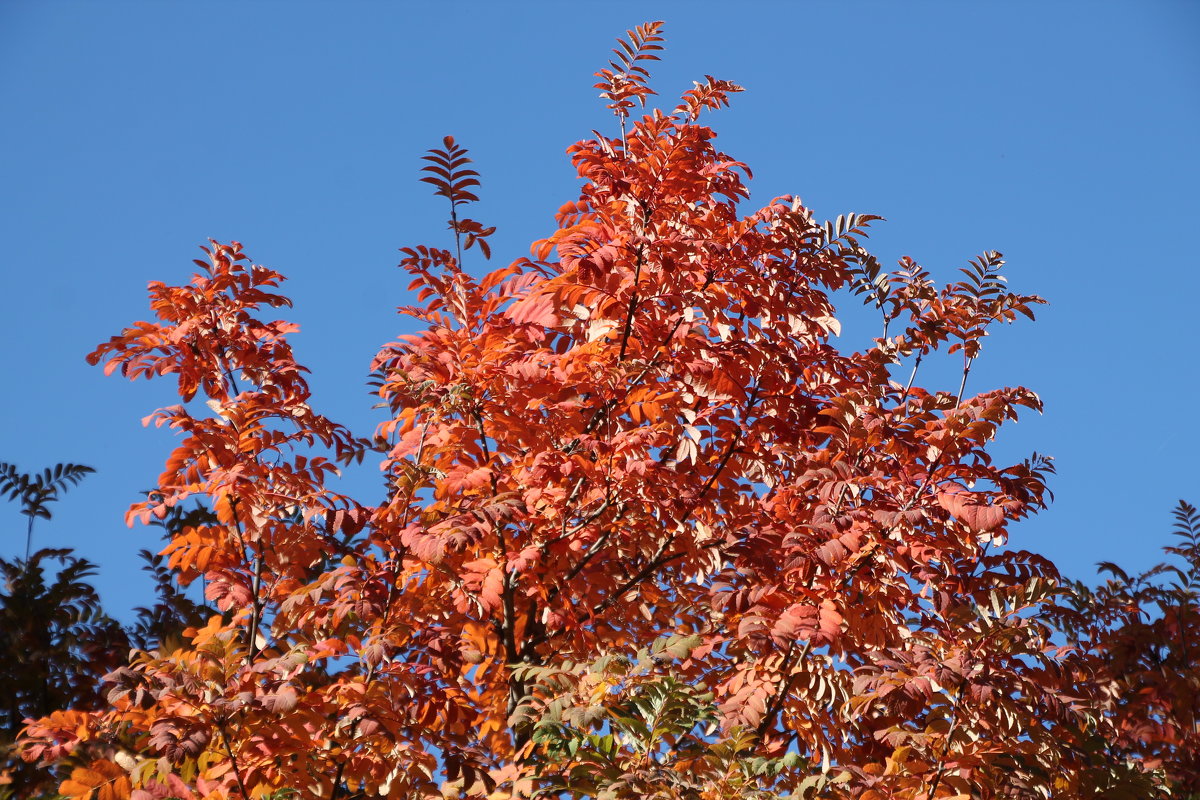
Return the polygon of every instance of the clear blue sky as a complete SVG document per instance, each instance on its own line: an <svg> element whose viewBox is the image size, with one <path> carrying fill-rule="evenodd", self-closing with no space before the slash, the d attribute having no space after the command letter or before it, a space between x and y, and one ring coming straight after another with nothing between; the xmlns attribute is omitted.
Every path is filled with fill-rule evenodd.
<svg viewBox="0 0 1200 800"><path fill-rule="evenodd" d="M1034 449L1057 457L1056 504L1038 520L1015 528L1012 544L1046 553L1070 574L1090 578L1101 558L1141 569L1158 560L1177 497L1200 501L1196 276L1200 183L1200 2L1090 2L464 3L453 19L444 4L267 2L5 2L0 3L0 238L2 358L0 458L29 470L66 460L99 470L60 502L55 520L38 528L35 546L70 546L102 566L99 588L115 614L150 598L133 553L156 542L154 532L122 525L123 511L156 477L172 443L169 432L142 429L138 419L172 400L169 382L130 384L83 363L90 348L146 314L145 283L186 281L197 246L208 238L241 240L252 257L289 275L298 356L313 369L317 406L365 434L378 420L364 386L371 355L402 329L393 307L408 302L396 249L417 242L444 243L445 208L418 180L419 156L449 132L471 149L484 180L478 218L501 227L493 247L504 264L550 230L553 210L577 193L565 147L610 122L591 85L616 36L641 21L664 19L669 42L653 83L668 103L705 73L744 84L731 109L709 117L725 150L754 168L753 201L796 192L822 217L852 211L884 215L871 248L887 262L909 254L944 280L983 249L1006 253L1011 286L1049 298L1037 324L1021 323L988 340L970 388L1020 383L1039 391L1048 410L1005 431L998 453L1014 461ZM0 509L0 555L23 552L23 521L14 505ZM845 344L859 347L871 333L850 315Z"/></svg>

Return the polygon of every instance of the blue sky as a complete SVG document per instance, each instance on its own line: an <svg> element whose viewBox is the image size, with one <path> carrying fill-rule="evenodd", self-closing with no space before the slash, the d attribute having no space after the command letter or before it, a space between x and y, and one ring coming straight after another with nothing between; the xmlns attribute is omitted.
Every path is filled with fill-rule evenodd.
<svg viewBox="0 0 1200 800"><path fill-rule="evenodd" d="M495 261L506 264L551 230L553 211L577 193L565 147L612 122L591 86L617 35L644 20L665 19L668 48L652 82L667 104L706 73L745 85L732 108L708 117L724 149L754 169L753 202L795 192L821 217L852 211L884 215L869 247L887 263L909 254L944 281L984 249L1005 252L1011 286L1049 299L1037 322L1004 329L987 342L969 389L1020 383L1039 392L1047 410L1005 431L997 453L1014 461L1034 449L1057 457L1056 502L1041 518L1013 530L1013 545L1049 554L1069 575L1090 578L1102 558L1140 570L1158 560L1178 497L1200 502L1196 280L1196 233L1200 210L1200 2L618 3L464 3L456 19L441 4L268 2L142 3L8 0L0 5L0 148L3 390L0 394L0 459L30 470L61 461L89 464L99 471L64 497L51 524L39 523L34 546L70 546L101 565L100 589L114 614L150 599L134 553L157 542L153 530L124 527L123 510L153 483L172 443L169 432L141 428L139 418L173 401L169 382L129 383L83 363L93 346L147 313L145 283L185 281L205 239L241 240L252 258L288 274L298 357L312 369L316 406L365 435L379 419L364 386L370 358L403 328L393 309L409 301L396 249L414 243L444 244L445 208L417 179L421 155L450 133L471 150L484 179L476 218L498 226ZM25 522L14 505L0 511L0 556L22 554ZM874 334L849 307L844 343L856 348Z"/></svg>

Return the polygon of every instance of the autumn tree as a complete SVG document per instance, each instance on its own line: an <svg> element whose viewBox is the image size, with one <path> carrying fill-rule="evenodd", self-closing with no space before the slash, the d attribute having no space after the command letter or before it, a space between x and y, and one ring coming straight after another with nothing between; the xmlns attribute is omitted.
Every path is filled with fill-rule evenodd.
<svg viewBox="0 0 1200 800"><path fill-rule="evenodd" d="M1006 545L1012 524L1045 507L1048 458L997 465L989 448L1002 424L1041 405L1024 387L967 391L986 336L1042 301L1007 289L1000 253L984 251L943 287L912 258L888 271L864 247L874 216L847 214L825 223L790 195L746 211L748 167L719 150L701 115L726 105L738 85L706 77L669 110L643 110L652 95L647 68L663 45L658 22L631 30L596 83L616 125L568 150L583 186L528 257L477 275L494 229L467 216L480 182L465 149L450 137L428 155L424 178L449 207L449 245L403 248L417 303L401 311L422 328L385 346L373 360L373 382L389 418L363 439L317 411L289 338L297 326L262 316L287 305L278 271L252 264L239 243L211 243L190 284L150 284L152 320L130 326L88 357L132 379L173 376L182 402L148 418L181 434L154 492L130 509L129 521L153 522L198 497L212 516L181 526L162 553L183 584L202 579L217 612L174 644L142 649L110 677L107 710L57 712L28 726L24 754L69 772L60 789L67 797L318 798L563 795L697 797L780 796L887 798L1133 796L1148 773L1102 752L1107 719L1076 687L1038 612L1055 596L1059 579L1047 560ZM856 292L880 313L880 334L860 349L836 346L835 292ZM382 501L359 500L331 489L330 475L365 458L379 459L388 487ZM923 387L921 367L942 353L961 362L953 386Z"/></svg>

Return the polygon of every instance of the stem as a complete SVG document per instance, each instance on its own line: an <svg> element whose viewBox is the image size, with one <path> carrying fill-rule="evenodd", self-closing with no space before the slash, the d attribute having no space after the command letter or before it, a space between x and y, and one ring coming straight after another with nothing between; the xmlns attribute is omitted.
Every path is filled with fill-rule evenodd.
<svg viewBox="0 0 1200 800"><path fill-rule="evenodd" d="M611 399L601 404L594 412L582 431L583 436L591 433L616 403L616 399ZM659 364L658 356L646 363L625 389L626 395L639 385L642 379L655 367ZM661 351L668 345L685 320L681 311L671 329L656 349ZM700 287L699 292L704 292L715 281L715 275L709 273L704 284ZM626 342L622 342L622 359Z"/></svg>
<svg viewBox="0 0 1200 800"><path fill-rule="evenodd" d="M452 197L450 200L451 206L452 226L455 234L456 250L456 263L461 270L462 262L461 237L456 210L457 203Z"/></svg>
<svg viewBox="0 0 1200 800"><path fill-rule="evenodd" d="M904 400L904 411L906 418L909 412L910 400L910 393L923 358L924 351L918 351L910 377L905 387Z"/></svg>
<svg viewBox="0 0 1200 800"><path fill-rule="evenodd" d="M220 733L223 746L230 760L231 766L242 795L247 800L249 800L251 796L246 786L239 766L236 758L233 753L225 726L223 722L218 722L216 726L219 733Z"/></svg>
<svg viewBox="0 0 1200 800"><path fill-rule="evenodd" d="M934 475L946 451L942 450L930 464L925 478L914 494L904 504L900 509L901 513L911 510L932 482ZM862 554L854 564L848 570L843 581L843 586L848 586L852 580L873 555L880 545L881 539L876 541L863 550ZM947 418L960 408L968 376L974 361L974 357L964 357L964 367L958 393L954 407L947 413ZM910 386L920 362L918 357L918 361L914 366L913 374L910 378Z"/></svg>
<svg viewBox="0 0 1200 800"><path fill-rule="evenodd" d="M955 690L951 713L951 721L946 735L944 747L938 757L937 767L926 800L934 800L935 795L945 771L945 760L952 745L952 739L959 724L960 718L961 698L969 680L966 674L963 674L961 680ZM970 571L966 577L975 580L977 571L981 565L991 543L986 541L980 551L974 556ZM984 636L984 641L1001 628L997 627ZM943 612L942 619L948 623ZM974 656L973 649L970 655Z"/></svg>
<svg viewBox="0 0 1200 800"><path fill-rule="evenodd" d="M343 794L343 783L342 779L349 760L349 754L339 763L334 779L330 796L330 800L336 800ZM373 665L368 671L364 684L364 697L376 674L376 669ZM354 723L350 733L349 741L352 742L357 738L357 733L363 718L360 716Z"/></svg>
<svg viewBox="0 0 1200 800"><path fill-rule="evenodd" d="M612 497L607 495L599 509L586 517L569 531L566 530L566 518L564 514L563 528L560 536L543 544L543 549L578 532L603 514L612 504ZM566 582L574 578L599 551L612 535L613 529L611 528L590 546L568 575ZM596 409L583 431L584 435L589 434L617 401L613 399L606 402ZM644 366L626 388L626 394L638 385L642 379L658 362L657 357ZM681 313L659 346L658 350L665 348L683 323L684 319ZM571 504L577 495L583 480L582 475L577 481L567 501L567 505ZM714 277L710 272L700 290L702 292L712 284ZM626 507L621 503L614 525L624 513ZM559 587L555 586L551 591L549 599L553 600L558 595ZM628 336L622 340L621 357L623 359ZM631 303L630 316L627 320L627 334L633 308ZM731 453L727 453L721 465L722 468ZM707 491L715 474L701 494ZM695 510L694 506L689 512L688 516Z"/></svg>
<svg viewBox="0 0 1200 800"><path fill-rule="evenodd" d="M682 557L685 553L677 553L664 559L663 555L675 538L675 533L671 533L659 546L646 566L614 592L594 610L593 616L597 616L605 611L621 599L625 593L647 578L659 568L675 558Z"/></svg>
<svg viewBox="0 0 1200 800"><path fill-rule="evenodd" d="M593 611L593 616L597 616L611 607L628 591L651 575L660 567L672 561L685 556L687 552L680 552L667 556L663 555L676 538L676 532L672 532L661 544L645 567L628 580ZM707 493L715 483L731 458L741 438L741 430L731 439L715 470L710 476L689 509L679 521L677 526L683 526L700 505ZM747 404L747 415L758 399L757 386L752 392Z"/></svg>
<svg viewBox="0 0 1200 800"><path fill-rule="evenodd" d="M951 712L951 723L946 735L945 745L938 757L938 765L925 800L934 800L935 795L945 771L945 759L950 750L952 738L956 731L959 720L959 711L962 692L966 679L964 679L955 692L954 700Z"/></svg>
<svg viewBox="0 0 1200 800"><path fill-rule="evenodd" d="M924 352L919 350L904 391L904 413L907 418L909 413L910 399L909 395L922 362ZM844 483L842 489L832 511L832 516L837 517L840 513L842 506L850 488ZM860 451L853 466L856 472L861 466L867 451ZM884 338L886 338L887 322L890 318L885 317L885 325ZM962 390L960 385L960 396Z"/></svg>
<svg viewBox="0 0 1200 800"><path fill-rule="evenodd" d="M955 410L960 406L962 401L968 376L974 361L974 357L964 357L964 366L960 385L956 399Z"/></svg>
<svg viewBox="0 0 1200 800"><path fill-rule="evenodd" d="M497 628L504 645L506 662L513 665L520 660L522 655L516 641L515 574L507 569L503 569L502 616ZM485 465L490 465L491 454L483 416L479 408L475 407L471 411L480 439ZM509 678L507 712L511 715L524 695L524 682L514 678L510 672ZM494 528L500 553L499 561L506 561L505 551L507 547L505 540L503 524L495 524ZM513 730L512 734L514 749L520 750L530 736L530 732ZM491 471L490 480L493 498L498 494L498 483L495 473Z"/></svg>
<svg viewBox="0 0 1200 800"><path fill-rule="evenodd" d="M567 537L567 523L570 509L577 497L587 475L581 473L575 482L564 504L563 519L560 528L562 534L553 541L557 541ZM544 548L554 542L548 542L543 545ZM606 504L608 499L606 498Z"/></svg>
<svg viewBox="0 0 1200 800"><path fill-rule="evenodd" d="M428 430L433 421L432 414L424 423L416 455L413 462L409 465L418 477L423 470L422 463ZM394 580L388 584L388 595L384 604L382 617L379 621L379 631L383 630L387 624L396 592L396 583ZM416 490L417 476L410 483L405 501L405 507L398 528L402 530L407 526L411 512L411 501ZM389 552L389 558L393 564L397 563L399 554L396 548L392 548Z"/></svg>
<svg viewBox="0 0 1200 800"><path fill-rule="evenodd" d="M228 359L227 350L221 346L219 356L224 376L229 383L229 390L233 393L228 395L227 400L237 396L241 393ZM218 330L218 327L214 321L213 328L215 334Z"/></svg>
<svg viewBox="0 0 1200 800"><path fill-rule="evenodd" d="M255 552L253 559L253 568L251 621L248 639L247 664L251 666L259 653L257 642L262 613L260 593L262 581L263 559L262 554ZM230 508L233 519L234 528L241 547L244 560L249 560L252 551L243 535L237 511L238 498L231 498L230 503Z"/></svg>
<svg viewBox="0 0 1200 800"><path fill-rule="evenodd" d="M811 644L811 639L806 641L801 651L793 663L791 658L795 648L795 640L790 642L784 658L782 671L787 673L781 681L779 687L769 703L767 710L755 731L756 738L760 741L766 732L772 725L775 717L781 710L787 694L799 673L793 670L794 666L805 659L809 651Z"/></svg>
<svg viewBox="0 0 1200 800"><path fill-rule="evenodd" d="M30 557L33 525L35 517L31 514L29 516L29 521L27 527L27 541L25 553L25 561L28 562Z"/></svg>
<svg viewBox="0 0 1200 800"><path fill-rule="evenodd" d="M640 275L643 264L643 248L639 245L635 270L633 291L631 295L624 324L618 359L618 363L624 361L630 336L632 331L632 324L638 300L637 287L640 280Z"/></svg>
<svg viewBox="0 0 1200 800"><path fill-rule="evenodd" d="M252 664L259 653L257 642L261 620L262 613L259 595L262 583L263 558L261 554L255 554L254 575L252 588L253 600L252 615L248 656L248 664Z"/></svg>

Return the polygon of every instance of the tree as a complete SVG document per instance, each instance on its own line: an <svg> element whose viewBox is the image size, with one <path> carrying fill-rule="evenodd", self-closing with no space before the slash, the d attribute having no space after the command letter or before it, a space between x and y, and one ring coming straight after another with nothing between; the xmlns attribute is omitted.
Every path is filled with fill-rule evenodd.
<svg viewBox="0 0 1200 800"><path fill-rule="evenodd" d="M14 745L26 719L40 717L64 708L96 709L104 706L101 678L125 660L129 643L121 626L104 612L98 595L89 580L95 573L95 565L65 549L38 549L28 560L0 560L3 591L0 595L0 710L3 714L3 729L0 733L0 775L25 791L19 796L28 798L54 788L58 783L52 776L17 757Z"/></svg>
<svg viewBox="0 0 1200 800"><path fill-rule="evenodd" d="M1104 712L1111 720L1116 734L1106 743L1115 759L1138 762L1163 770L1175 797L1200 797L1200 672L1197 668L1196 642L1200 636L1200 511L1182 499L1175 508L1173 531L1180 543L1163 549L1176 559L1163 562L1138 575L1131 575L1113 562L1101 562L1100 569L1111 577L1095 589L1076 581L1058 612L1058 624L1089 657L1085 679L1099 687Z"/></svg>
<svg viewBox="0 0 1200 800"><path fill-rule="evenodd" d="M137 608L134 624L127 629L105 611L91 579L96 573L96 565L67 548L42 548L18 560L0 559L0 710L0 798L10 798L8 787L21 788L20 798L53 795L61 780L51 772L18 758L16 740L26 720L65 710L82 711L104 708L103 676L125 663L131 644L149 650L178 639L187 625L201 624L212 610L202 608L182 591L160 557L144 549L141 553L154 580L157 602L149 608ZM27 517L26 548L31 546L34 521L52 518L51 504L59 499L59 494L93 472L93 468L64 462L37 473L23 473L14 465L0 462L0 492L21 503L20 513ZM168 539L188 521L204 520L212 516L202 509L173 508L160 523Z"/></svg>
<svg viewBox="0 0 1200 800"><path fill-rule="evenodd" d="M7 495L9 500L18 500L22 508L21 513L27 517L25 560L30 558L33 528L36 519L50 519L52 515L49 506L57 500L60 492L80 482L86 475L95 472L91 467L68 463L60 463L39 473L21 473L14 464L0 462L0 495Z"/></svg>
<svg viewBox="0 0 1200 800"><path fill-rule="evenodd" d="M0 463L0 493L20 503L20 513L27 517L25 559L0 560L0 725L0 797L7 782L21 786L27 798L54 788L58 782L47 773L17 758L15 742L27 718L44 716L63 708L98 709L104 704L100 684L102 676L124 660L129 644L120 625L105 613L89 578L95 574L95 565L65 549L40 549L30 554L34 521L52 518L51 504L67 489L94 471L89 467L62 462L39 473L22 473L14 464Z"/></svg>
<svg viewBox="0 0 1200 800"><path fill-rule="evenodd" d="M183 435L153 493L130 509L129 521L162 519L196 496L214 515L177 530L162 554L184 584L202 577L219 613L189 629L177 649L142 650L112 675L106 711L56 714L28 726L25 756L73 769L60 791L70 797L299 797L596 796L732 797L752 794L870 798L1137 796L1152 776L1103 752L1107 717L1072 684L1071 656L1035 617L1059 591L1054 566L1032 553L1004 548L1011 524L1045 507L1048 458L997 466L988 449L1000 426L1041 402L1024 387L965 391L986 334L1043 301L1007 290L996 251L970 260L961 279L942 288L911 258L889 273L863 246L874 216L849 214L824 223L792 196L743 214L748 167L718 150L700 114L725 106L738 85L706 77L670 111L633 116L652 94L646 67L662 47L659 22L630 30L597 83L619 130L578 142L568 151L585 185L527 257L477 278L463 266L472 249L489 259L491 228L464 215L480 183L465 149L449 137L426 157L425 180L449 203L452 250L419 245L401 250L419 304L403 311L426 327L385 346L373 361L373 382L389 417L369 440L318 413L288 339L297 326L259 316L286 305L279 272L252 264L239 243L212 243L189 285L150 284L154 322L137 322L88 356L133 379L174 375L182 402L148 418ZM833 292L855 292L881 313L881 335L861 351L838 350ZM332 490L328 477L371 454L381 458L387 494L373 505ZM943 350L962 361L956 388L924 389L919 367Z"/></svg>

